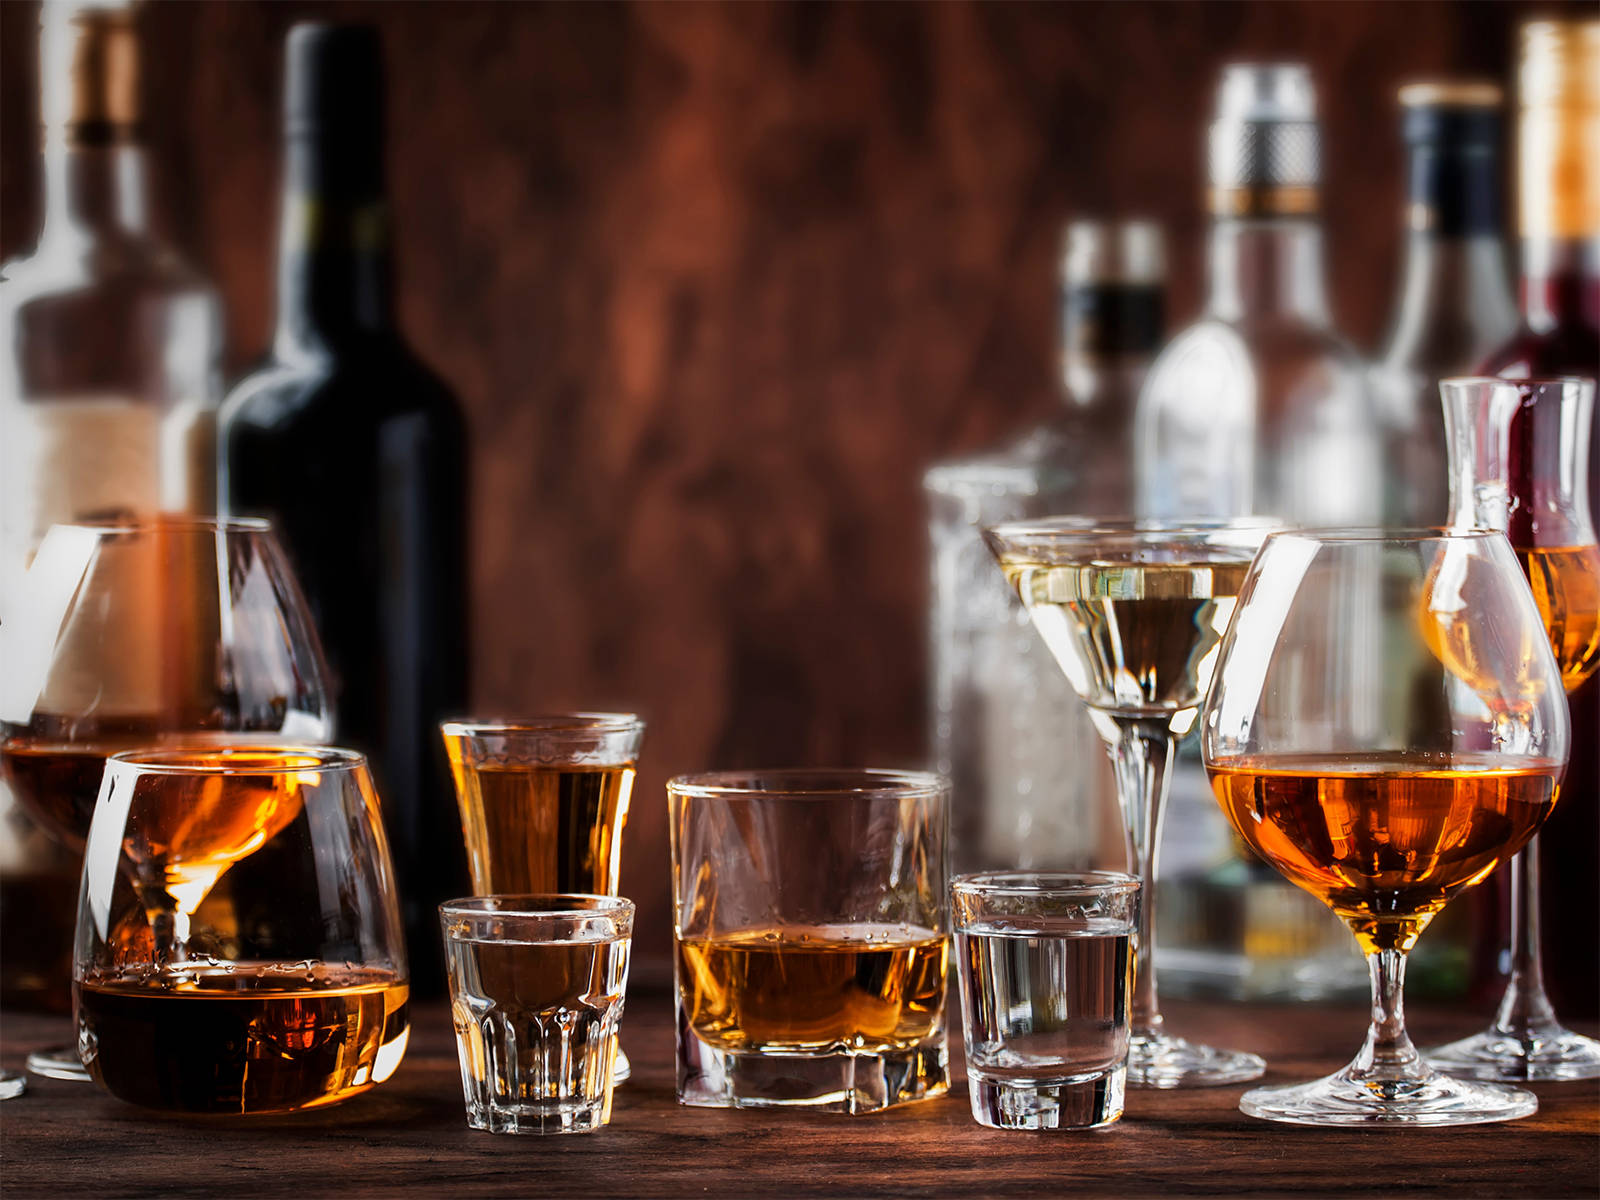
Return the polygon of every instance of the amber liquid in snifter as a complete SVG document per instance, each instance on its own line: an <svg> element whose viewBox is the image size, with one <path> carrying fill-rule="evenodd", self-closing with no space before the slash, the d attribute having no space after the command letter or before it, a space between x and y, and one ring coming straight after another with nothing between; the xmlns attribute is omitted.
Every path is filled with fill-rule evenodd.
<svg viewBox="0 0 1600 1200"><path fill-rule="evenodd" d="M182 939L170 958L157 950L148 924L132 922L128 954L140 964L117 974L98 974L73 984L80 1050L89 1074L115 1094L134 1103L198 1113L283 1112L335 1102L382 1082L399 1065L408 1037L408 984L395 972L302 960L289 963L188 961ZM228 869L284 831L303 812L303 788L318 781L314 758L281 752L230 751L226 759L238 769L258 766L264 774L172 776L140 793L138 832L124 840L123 857L151 870L141 887L169 897L183 924L205 902ZM282 773L304 761L307 771Z"/></svg>
<svg viewBox="0 0 1600 1200"><path fill-rule="evenodd" d="M120 1098L146 1106L200 1113L266 1113L291 1111L338 1102L387 1079L402 1059L408 1035L408 985L391 973L370 969L304 971L304 964L241 964L185 972L186 978L157 987L136 977L79 982L74 988L80 1043L90 1075Z"/></svg>
<svg viewBox="0 0 1600 1200"><path fill-rule="evenodd" d="M1247 758L1208 768L1221 808L1242 838L1279 871L1330 906L1353 930L1364 953L1409 948L1435 913L1458 891L1481 880L1526 844L1556 801L1562 763L1534 761L1507 768L1499 755L1354 755L1278 756L1257 765Z"/></svg>
<svg viewBox="0 0 1600 1200"><path fill-rule="evenodd" d="M676 945L682 1003L695 1034L709 1045L727 1052L797 1053L850 1050L874 1052L912 1048L935 1034L941 1026L947 953L947 938L930 930L902 926L846 925L813 927L797 926L745 930L709 937L678 938Z"/></svg>
<svg viewBox="0 0 1600 1200"><path fill-rule="evenodd" d="M635 773L633 765L544 765L466 761L455 741L447 739L463 817L463 827L475 892L480 895L577 892L616 895L622 838Z"/></svg>

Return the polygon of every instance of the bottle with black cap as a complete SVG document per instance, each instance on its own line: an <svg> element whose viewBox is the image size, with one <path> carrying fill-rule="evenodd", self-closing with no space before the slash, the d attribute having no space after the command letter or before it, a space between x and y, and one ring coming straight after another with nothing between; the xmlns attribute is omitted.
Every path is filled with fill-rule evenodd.
<svg viewBox="0 0 1600 1200"><path fill-rule="evenodd" d="M370 754L397 869L416 991L443 988L435 904L466 889L464 854L437 722L462 710L467 697L467 547L464 426L453 394L411 353L394 321L388 213L384 182L384 95L379 38L371 27L296 25L288 38L285 171L275 338L267 363L234 386L221 417L221 492L229 512L268 516L279 529L307 595L337 683L338 740Z"/></svg>
<svg viewBox="0 0 1600 1200"><path fill-rule="evenodd" d="M1385 522L1397 526L1438 525L1448 520L1445 436L1438 384L1441 378L1472 373L1485 356L1509 337L1519 323L1505 258L1502 193L1503 91L1487 82L1428 81L1408 84L1399 91L1403 133L1409 151L1406 259L1396 315L1374 375L1374 392L1385 428Z"/></svg>

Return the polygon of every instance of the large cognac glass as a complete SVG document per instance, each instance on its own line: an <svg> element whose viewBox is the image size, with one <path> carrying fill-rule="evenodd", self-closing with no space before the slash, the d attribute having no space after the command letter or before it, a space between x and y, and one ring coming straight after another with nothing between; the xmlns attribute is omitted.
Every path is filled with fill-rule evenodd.
<svg viewBox="0 0 1600 1200"><path fill-rule="evenodd" d="M1253 1089L1240 1100L1243 1112L1265 1119L1311 1125L1450 1125L1511 1119L1536 1111L1534 1095L1501 1085L1454 1079L1429 1068L1406 1035L1401 997L1406 955L1429 922L1457 892L1480 881L1528 842L1552 809L1569 750L1569 722L1560 673L1511 544L1497 531L1280 532L1267 538L1243 585L1202 717L1202 751L1216 798L1239 836L1289 880L1324 902L1351 928L1370 966L1373 1004L1367 1043L1348 1067L1314 1083Z"/></svg>
<svg viewBox="0 0 1600 1200"><path fill-rule="evenodd" d="M82 854L108 754L141 747L251 740L321 744L333 735L333 714L321 649L296 582L270 528L265 521L172 517L99 525L55 525L45 534L24 578L5 589L0 651L0 775L13 803L75 854ZM30 1056L29 1069L55 1077L86 1078L73 1048ZM61 950L63 974L70 969L70 929Z"/></svg>

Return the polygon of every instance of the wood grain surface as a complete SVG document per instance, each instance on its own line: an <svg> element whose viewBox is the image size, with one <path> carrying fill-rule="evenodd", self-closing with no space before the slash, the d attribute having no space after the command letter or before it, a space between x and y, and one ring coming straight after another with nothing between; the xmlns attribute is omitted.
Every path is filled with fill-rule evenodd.
<svg viewBox="0 0 1600 1200"><path fill-rule="evenodd" d="M480 712L619 706L643 711L651 724L623 862L623 891L640 902L640 966L664 964L668 948L664 779L685 770L758 765L917 765L925 734L925 524L918 479L929 461L976 448L1038 418L1056 402L1054 273L1060 222L1070 214L1150 214L1169 234L1173 322L1186 320L1201 298L1203 136L1222 62L1289 56L1312 64L1324 117L1329 278L1339 322L1370 346L1391 314L1402 219L1397 84L1420 75L1469 72L1509 81L1516 23L1534 10L1510 2L748 4L290 3L149 3L140 15L159 224L222 288L235 373L263 351L272 326L283 36L297 19L367 20L382 27L389 70L389 151L404 325L418 350L460 394L473 442L473 625L469 640L438 653L471 653ZM38 233L35 4L0 3L0 254L24 252Z"/></svg>
<svg viewBox="0 0 1600 1200"><path fill-rule="evenodd" d="M946 1097L862 1118L685 1108L674 1101L669 999L658 994L632 997L623 1032L635 1075L617 1094L612 1125L593 1134L550 1137L493 1135L466 1129L451 1031L442 1006L419 1009L407 1058L390 1082L340 1106L288 1118L174 1118L125 1106L88 1085L31 1079L29 1093L0 1107L0 1155L7 1200L70 1196L494 1196L718 1196L999 1194L1313 1196L1593 1196L1600 1192L1600 1110L1594 1084L1539 1085L1540 1112L1519 1122L1436 1131L1351 1132L1260 1123L1237 1112L1240 1088L1130 1093L1124 1121L1094 1133L1025 1134L984 1130L971 1120L963 1081ZM1365 1015L1354 1009L1183 1006L1170 1012L1178 1031L1260 1051L1269 1057L1268 1083L1299 1081L1338 1068L1359 1043ZM16 1068L26 1050L58 1040L63 1027L44 1018L11 1016L0 1025L0 1064ZM1453 1037L1477 1024L1474 1019L1423 1013L1412 1018L1419 1041Z"/></svg>

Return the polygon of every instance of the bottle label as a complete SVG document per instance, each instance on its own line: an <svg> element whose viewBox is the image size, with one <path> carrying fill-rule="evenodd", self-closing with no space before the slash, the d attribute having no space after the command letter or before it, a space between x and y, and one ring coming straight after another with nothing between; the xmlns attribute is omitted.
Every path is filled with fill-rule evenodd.
<svg viewBox="0 0 1600 1200"><path fill-rule="evenodd" d="M22 570L47 530L58 523L109 519L159 511L210 511L214 500L214 411L200 401L182 401L167 409L117 392L39 396L0 405L0 549L7 570Z"/></svg>

